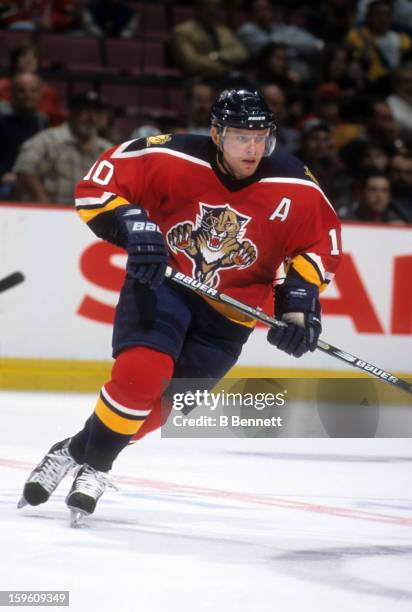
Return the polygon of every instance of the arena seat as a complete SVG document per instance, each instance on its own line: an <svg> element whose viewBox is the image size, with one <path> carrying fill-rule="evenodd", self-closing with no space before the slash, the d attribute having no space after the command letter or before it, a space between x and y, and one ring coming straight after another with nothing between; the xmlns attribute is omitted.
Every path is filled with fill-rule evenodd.
<svg viewBox="0 0 412 612"><path fill-rule="evenodd" d="M103 83L100 90L102 95L107 98L108 103L115 108L120 108L123 110L130 106L136 107L140 107L142 103L141 96L142 95L141 90L137 85L122 85L107 83Z"/></svg>
<svg viewBox="0 0 412 612"><path fill-rule="evenodd" d="M137 118L124 116L125 117L118 117L115 122L115 126L119 133L120 138L120 142L130 140L131 133L142 123Z"/></svg>
<svg viewBox="0 0 412 612"><path fill-rule="evenodd" d="M9 53L15 48L20 46L24 44L33 42L32 34L29 32L1 30L0 37L0 67L7 67L9 59Z"/></svg>
<svg viewBox="0 0 412 612"><path fill-rule="evenodd" d="M178 69L168 67L166 60L166 44L162 41L152 41L145 41L144 46L143 71L144 73L160 77L165 77L180 76L181 74Z"/></svg>
<svg viewBox="0 0 412 612"><path fill-rule="evenodd" d="M165 109L167 108L165 87L150 87L142 86L141 89L141 100L143 108L148 108Z"/></svg>
<svg viewBox="0 0 412 612"><path fill-rule="evenodd" d="M187 106L186 93L184 87L169 87L167 90L167 104L170 109L174 111L179 115L184 115L187 110Z"/></svg>
<svg viewBox="0 0 412 612"><path fill-rule="evenodd" d="M141 17L140 21L141 25L139 28L139 32L147 38L150 39L155 37L165 40L168 38L169 32L168 34L167 18L165 8L162 4L155 4L145 4L139 9Z"/></svg>
<svg viewBox="0 0 412 612"><path fill-rule="evenodd" d="M39 46L44 67L52 68L63 67L69 70L78 70L103 71L100 42L97 38L91 37L72 37L61 34L41 34L39 42Z"/></svg>
<svg viewBox="0 0 412 612"><path fill-rule="evenodd" d="M105 51L108 66L129 74L138 74L141 72L143 57L143 42L136 40L126 40L110 38L105 40Z"/></svg>

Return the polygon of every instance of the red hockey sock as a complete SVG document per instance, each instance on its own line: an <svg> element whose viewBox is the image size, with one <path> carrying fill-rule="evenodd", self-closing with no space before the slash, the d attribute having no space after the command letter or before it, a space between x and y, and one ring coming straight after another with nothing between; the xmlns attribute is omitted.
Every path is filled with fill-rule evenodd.
<svg viewBox="0 0 412 612"><path fill-rule="evenodd" d="M111 380L103 386L100 397L97 403L95 413L108 429L119 434L128 435L133 435L139 430L150 413L151 405L160 397L170 380L173 370L173 359L168 355L147 347L133 347L120 352L113 366Z"/></svg>
<svg viewBox="0 0 412 612"><path fill-rule="evenodd" d="M118 355L112 369L111 380L104 385L107 392L115 401L129 408L144 409L161 395L171 379L173 371L173 360L169 355L150 348L142 347L132 347L124 350Z"/></svg>
<svg viewBox="0 0 412 612"><path fill-rule="evenodd" d="M171 378L173 371L173 359L165 353L143 347L133 347L123 351L118 356L113 367L111 380L104 385L97 402L94 414L88 420L84 429L72 438L71 449L76 457L101 471L109 471L116 457L145 423L145 419L151 415L151 406L156 404Z"/></svg>

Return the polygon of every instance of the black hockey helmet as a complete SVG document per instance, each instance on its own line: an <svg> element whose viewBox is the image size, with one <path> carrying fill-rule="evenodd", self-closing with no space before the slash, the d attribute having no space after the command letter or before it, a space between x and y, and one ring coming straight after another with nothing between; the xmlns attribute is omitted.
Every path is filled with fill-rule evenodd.
<svg viewBox="0 0 412 612"><path fill-rule="evenodd" d="M258 91L254 91L243 89L233 90L225 90L218 96L213 105L211 111L211 125L217 127L221 141L223 140L225 129L229 127L254 130L267 129L268 133L267 148L266 146L265 155L270 155L274 148L275 144L275 135L276 127L273 115L266 103L263 97Z"/></svg>
<svg viewBox="0 0 412 612"><path fill-rule="evenodd" d="M263 129L268 128L272 130L276 128L273 115L261 94L256 91L252 91L243 89L237 90L231 90L224 90L215 101L211 111L211 120L213 125L232 127L243 129Z"/></svg>

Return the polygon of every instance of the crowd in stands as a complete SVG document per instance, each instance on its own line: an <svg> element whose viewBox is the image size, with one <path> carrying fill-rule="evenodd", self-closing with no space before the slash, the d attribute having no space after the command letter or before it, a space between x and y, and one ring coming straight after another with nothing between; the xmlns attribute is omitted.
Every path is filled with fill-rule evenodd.
<svg viewBox="0 0 412 612"><path fill-rule="evenodd" d="M217 91L237 86L261 90L277 121L277 148L299 156L317 179L342 219L399 224L412 223L412 0L276 0L175 0L128 1L124 0L4 0L0 4L0 198L62 204L72 203L74 186L104 149L120 141L167 132L209 134L209 111Z"/></svg>

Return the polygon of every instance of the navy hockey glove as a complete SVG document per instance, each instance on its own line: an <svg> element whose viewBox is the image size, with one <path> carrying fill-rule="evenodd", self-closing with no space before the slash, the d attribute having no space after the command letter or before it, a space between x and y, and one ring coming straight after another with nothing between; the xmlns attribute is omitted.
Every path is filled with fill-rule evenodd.
<svg viewBox="0 0 412 612"><path fill-rule="evenodd" d="M270 328L267 338L269 342L289 354L298 357L309 351L313 352L316 348L321 331L321 308L319 300L319 289L314 285L296 277L288 277L284 283L275 287L275 317L288 323L287 328Z"/></svg>
<svg viewBox="0 0 412 612"><path fill-rule="evenodd" d="M115 212L115 217L117 224L117 236L122 246L126 249L128 256L126 267L126 276L144 284L148 284L151 289L157 289L163 281L168 261L168 254L163 236L158 226L149 219L144 209L137 205L120 206Z"/></svg>

